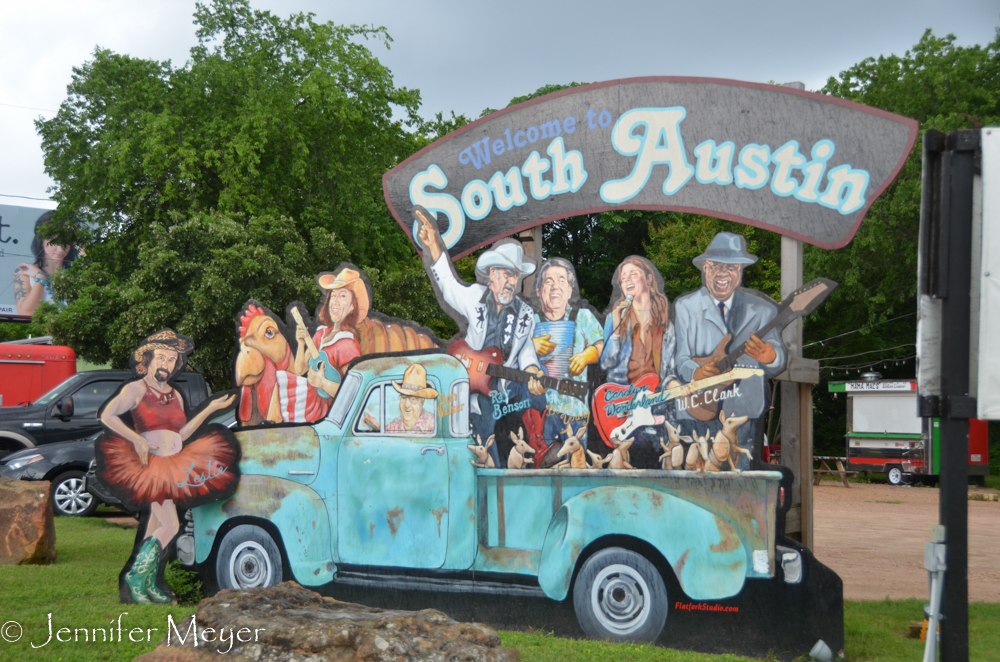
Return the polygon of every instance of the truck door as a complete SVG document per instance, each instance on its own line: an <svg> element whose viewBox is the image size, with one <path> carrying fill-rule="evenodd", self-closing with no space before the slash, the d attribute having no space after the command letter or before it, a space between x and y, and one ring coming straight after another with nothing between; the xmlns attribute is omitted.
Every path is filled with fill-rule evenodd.
<svg viewBox="0 0 1000 662"><path fill-rule="evenodd" d="M448 454L436 410L436 399L429 398L420 403L423 409L414 425L407 426L402 411L398 375L395 387L392 379L374 383L363 396L363 404L352 423L352 433L340 446L338 464L338 542L340 563L418 568L441 568L445 561L448 536L449 471ZM434 377L428 377L428 384L441 391Z"/></svg>
<svg viewBox="0 0 1000 662"><path fill-rule="evenodd" d="M121 385L121 381L90 381L72 393L73 412L71 416L64 415L59 408L59 401L50 404L49 415L42 428L32 432L39 444L80 439L100 430L102 425L97 417L101 405L113 395Z"/></svg>

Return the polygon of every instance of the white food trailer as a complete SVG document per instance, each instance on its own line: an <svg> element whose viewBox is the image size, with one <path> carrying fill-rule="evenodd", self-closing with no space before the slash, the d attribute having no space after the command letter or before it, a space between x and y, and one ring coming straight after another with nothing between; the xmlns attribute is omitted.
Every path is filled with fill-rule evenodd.
<svg viewBox="0 0 1000 662"><path fill-rule="evenodd" d="M847 397L847 430L846 439L848 470L885 473L891 485L900 485L910 477L936 477L940 472L940 447L939 418L919 418L917 408L917 381L880 379L871 381L833 382L829 383L829 392L845 393ZM969 474L982 482L989 471L988 456L987 421L969 419Z"/></svg>

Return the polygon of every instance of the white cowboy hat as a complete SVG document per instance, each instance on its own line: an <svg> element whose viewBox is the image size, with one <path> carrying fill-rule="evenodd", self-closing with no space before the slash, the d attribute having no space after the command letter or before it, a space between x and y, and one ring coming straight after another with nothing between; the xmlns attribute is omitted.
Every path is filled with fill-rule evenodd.
<svg viewBox="0 0 1000 662"><path fill-rule="evenodd" d="M522 277L534 273L536 265L531 258L525 258L523 248L519 242L513 241L497 245L482 254L477 261L476 268L477 273L488 276L490 268L496 267L508 269L517 273Z"/></svg>

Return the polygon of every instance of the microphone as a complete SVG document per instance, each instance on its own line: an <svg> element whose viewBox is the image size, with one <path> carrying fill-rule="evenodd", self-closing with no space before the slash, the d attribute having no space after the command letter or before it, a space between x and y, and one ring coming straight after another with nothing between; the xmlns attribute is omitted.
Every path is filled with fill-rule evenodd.
<svg viewBox="0 0 1000 662"><path fill-rule="evenodd" d="M629 294L625 297L626 306L622 310L619 321L617 329L620 335L623 335L625 327L623 325L627 316L633 301L635 295Z"/></svg>
<svg viewBox="0 0 1000 662"><path fill-rule="evenodd" d="M635 295L630 294L625 297L626 305L621 314L621 319L624 319L628 313L632 304Z"/></svg>

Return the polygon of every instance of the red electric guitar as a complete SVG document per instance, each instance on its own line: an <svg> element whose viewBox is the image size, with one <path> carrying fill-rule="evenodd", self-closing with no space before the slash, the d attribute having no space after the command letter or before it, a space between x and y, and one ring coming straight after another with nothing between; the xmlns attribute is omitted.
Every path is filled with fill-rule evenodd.
<svg viewBox="0 0 1000 662"><path fill-rule="evenodd" d="M659 384L659 376L651 373L643 376L630 385L623 385L608 383L602 385L595 390L592 410L597 429L603 440L611 446L610 439L612 431L627 420L638 408L633 406L632 402L641 396L644 400L652 398L657 402L664 402L681 397L686 385L656 390ZM699 393L706 392L716 385L763 375L764 371L758 368L748 368L738 366L725 373L686 384L687 389L695 396L687 396L696 401Z"/></svg>
<svg viewBox="0 0 1000 662"><path fill-rule="evenodd" d="M503 366L502 356L499 349L491 347L480 350L474 350L462 339L457 339L452 342L447 351L465 365L469 373L471 390L488 396L490 391L489 383L491 378L498 378L527 384L532 377L538 379L545 388L555 390L562 394L571 396L587 403L588 383L553 378Z"/></svg>

